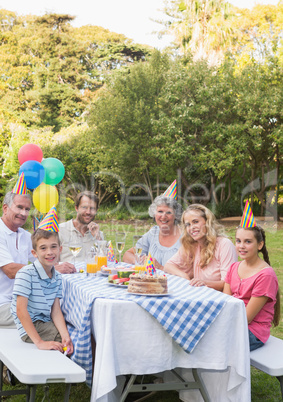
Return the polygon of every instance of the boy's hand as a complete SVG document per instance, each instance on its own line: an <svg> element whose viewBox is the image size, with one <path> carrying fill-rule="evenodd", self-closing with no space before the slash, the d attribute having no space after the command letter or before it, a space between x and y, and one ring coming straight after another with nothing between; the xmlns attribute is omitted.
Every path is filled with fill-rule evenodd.
<svg viewBox="0 0 283 402"><path fill-rule="evenodd" d="M68 262L62 262L62 263L55 265L55 269L62 274L69 274L76 273L76 269L74 265Z"/></svg>
<svg viewBox="0 0 283 402"><path fill-rule="evenodd" d="M62 338L62 344L65 350L66 347L67 354L68 356L72 354L73 352L73 345L71 339L72 338L66 337L67 338Z"/></svg>
<svg viewBox="0 0 283 402"><path fill-rule="evenodd" d="M63 350L63 346L60 342L52 341L44 341L42 340L35 345L41 350L57 350L61 352L62 354Z"/></svg>

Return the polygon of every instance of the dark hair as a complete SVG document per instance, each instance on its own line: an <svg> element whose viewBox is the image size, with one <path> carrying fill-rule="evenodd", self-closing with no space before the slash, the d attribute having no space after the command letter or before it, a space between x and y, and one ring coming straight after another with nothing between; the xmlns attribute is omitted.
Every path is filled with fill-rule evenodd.
<svg viewBox="0 0 283 402"><path fill-rule="evenodd" d="M238 229L243 229L248 230L253 232L256 239L257 243L263 242L263 246L259 251L263 254L263 258L265 262L270 266L270 262L268 252L266 246L266 237L265 232L262 227L258 226L254 226L256 227L250 227L246 228L238 227ZM279 325L280 319L280 290L278 286L278 290L276 296L276 302L274 307L274 311L273 324L275 327Z"/></svg>
<svg viewBox="0 0 283 402"><path fill-rule="evenodd" d="M270 262L268 252L266 246L266 237L265 232L262 227L258 226L254 226L256 227L248 227L246 228L238 227L238 229L243 229L248 230L254 232L254 235L256 239L257 243L263 242L263 246L259 251L263 254L263 258L265 262L269 265L270 265Z"/></svg>
<svg viewBox="0 0 283 402"><path fill-rule="evenodd" d="M79 205L83 196L85 196L89 198L90 199L95 202L96 206L97 210L98 209L99 203L99 198L93 192L89 191L84 191L77 194L77 195L75 199L75 206L78 207L79 207Z"/></svg>
<svg viewBox="0 0 283 402"><path fill-rule="evenodd" d="M40 239L48 239L53 236L56 237L56 242L57 240L59 247L60 245L60 241L59 236L57 232L49 231L41 229L36 229L31 236L32 244L33 249L36 250L37 244Z"/></svg>

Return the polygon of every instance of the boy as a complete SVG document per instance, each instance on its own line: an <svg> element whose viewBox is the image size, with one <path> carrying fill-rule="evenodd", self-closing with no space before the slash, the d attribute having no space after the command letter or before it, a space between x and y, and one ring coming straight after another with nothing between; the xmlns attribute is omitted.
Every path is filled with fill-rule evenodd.
<svg viewBox="0 0 283 402"><path fill-rule="evenodd" d="M47 228L47 230L37 229L31 236L33 249L32 254L37 258L35 262L22 268L17 274L15 280L11 310L22 340L25 342L34 343L39 349L50 350L58 350L63 353L63 348L68 350L68 354L73 354L73 345L67 329L61 309L59 300L62 296L62 282L61 275L55 270L54 266L59 260L59 256L62 248L60 245L58 233Z"/></svg>

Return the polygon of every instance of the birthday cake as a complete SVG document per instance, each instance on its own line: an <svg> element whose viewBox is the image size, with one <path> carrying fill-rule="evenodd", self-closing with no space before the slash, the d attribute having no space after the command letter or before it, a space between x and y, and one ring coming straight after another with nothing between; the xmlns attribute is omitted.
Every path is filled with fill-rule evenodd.
<svg viewBox="0 0 283 402"><path fill-rule="evenodd" d="M130 275L128 287L128 292L132 293L151 294L168 294L167 279L166 275L161 275L143 274L134 273Z"/></svg>

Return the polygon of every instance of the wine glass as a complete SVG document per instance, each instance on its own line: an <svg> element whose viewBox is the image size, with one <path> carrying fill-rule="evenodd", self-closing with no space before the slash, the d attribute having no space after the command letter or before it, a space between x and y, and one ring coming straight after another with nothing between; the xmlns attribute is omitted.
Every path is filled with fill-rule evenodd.
<svg viewBox="0 0 283 402"><path fill-rule="evenodd" d="M68 246L69 246L69 249L72 254L73 258L73 264L76 265L76 258L77 256L80 252L82 248L82 240L75 236L70 238Z"/></svg>
<svg viewBox="0 0 283 402"><path fill-rule="evenodd" d="M142 245L139 241L139 240L143 237L139 235L135 235L134 237L133 235L133 247L135 258L135 270L139 273L140 273L145 270L144 265L141 260L142 249ZM138 241L139 242L139 243L137 246Z"/></svg>
<svg viewBox="0 0 283 402"><path fill-rule="evenodd" d="M121 263L121 255L123 250L125 246L126 233L124 232L116 232L116 248L119 254L119 263Z"/></svg>
<svg viewBox="0 0 283 402"><path fill-rule="evenodd" d="M143 237L139 235L134 235L133 238L133 245L134 253L137 258L138 261L140 257L142 252L142 246L140 245L137 246L137 242Z"/></svg>

